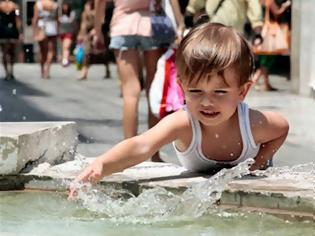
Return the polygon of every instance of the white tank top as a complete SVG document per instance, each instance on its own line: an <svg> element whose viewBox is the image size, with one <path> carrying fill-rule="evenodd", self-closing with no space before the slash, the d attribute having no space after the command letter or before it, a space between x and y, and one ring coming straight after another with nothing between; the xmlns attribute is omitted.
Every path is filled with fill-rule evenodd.
<svg viewBox="0 0 315 236"><path fill-rule="evenodd" d="M239 125L243 144L243 149L240 155L236 160L232 161L217 161L206 158L202 152L201 143L201 130L200 125L198 120L194 119L188 111L192 128L192 140L188 148L183 152L178 151L173 141L173 145L176 152L178 159L182 166L189 170L196 171L204 171L216 169L226 167L234 166L243 161L249 158L255 158L260 148L260 144L256 145L251 131L249 117L249 111L248 107L246 103L240 103L237 108L238 112Z"/></svg>

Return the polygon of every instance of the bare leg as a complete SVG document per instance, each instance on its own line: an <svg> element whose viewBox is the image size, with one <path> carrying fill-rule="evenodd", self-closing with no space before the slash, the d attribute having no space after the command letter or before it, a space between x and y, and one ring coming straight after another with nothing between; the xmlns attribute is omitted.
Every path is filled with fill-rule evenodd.
<svg viewBox="0 0 315 236"><path fill-rule="evenodd" d="M264 81L264 90L267 91L277 91L277 89L271 86L270 82L269 81L269 74L268 70L264 67L261 67L261 73L263 77Z"/></svg>
<svg viewBox="0 0 315 236"><path fill-rule="evenodd" d="M261 68L258 68L255 72L253 76L253 79L252 79L254 83L257 83L260 78L262 74L262 72Z"/></svg>
<svg viewBox="0 0 315 236"><path fill-rule="evenodd" d="M104 63L105 69L105 74L104 78L106 79L111 77L111 75L109 67L109 63L107 62Z"/></svg>
<svg viewBox="0 0 315 236"><path fill-rule="evenodd" d="M149 105L149 92L156 70L157 66L157 62L158 60L165 50L163 49L156 49L158 50L154 50L146 51L144 53L144 58L145 58L144 62L146 70L146 79L145 88L148 105L148 127L150 128L156 125L159 121L159 119L153 115ZM159 156L158 152L151 157L152 161L158 162L162 162L162 161Z"/></svg>
<svg viewBox="0 0 315 236"><path fill-rule="evenodd" d="M5 72L5 78L7 81L8 77L8 65L7 56L8 52L7 45L3 44L1 44L2 53L3 63L4 68Z"/></svg>
<svg viewBox="0 0 315 236"><path fill-rule="evenodd" d="M43 39L45 40L39 42L40 52L40 59L41 73L41 77L44 78L45 74L45 64L47 57L48 48L47 43L48 43L47 39Z"/></svg>
<svg viewBox="0 0 315 236"><path fill-rule="evenodd" d="M80 78L79 76L78 80L86 80L87 78L88 71L89 67L89 55L85 55L83 60L82 67L80 73Z"/></svg>
<svg viewBox="0 0 315 236"><path fill-rule="evenodd" d="M115 50L115 55L118 68L119 77L120 77L122 91L123 97L123 123L124 137L127 138L133 137L137 134L138 118L138 105L141 91L139 79L139 69L140 61L139 52L135 49L129 49L131 50L123 51Z"/></svg>
<svg viewBox="0 0 315 236"><path fill-rule="evenodd" d="M10 64L10 68L9 72L11 80L12 79L14 79L13 69L15 60L15 48L16 44L15 43L11 43L7 46L9 47L8 52L9 60Z"/></svg>
<svg viewBox="0 0 315 236"><path fill-rule="evenodd" d="M65 38L62 43L63 47L62 56L62 65L65 66L69 65L70 49L72 41L71 39L67 38Z"/></svg>
<svg viewBox="0 0 315 236"><path fill-rule="evenodd" d="M49 78L49 74L50 68L54 55L55 51L55 46L56 40L55 38L52 38L48 39L47 49L48 49L46 61L44 67L44 78L48 79Z"/></svg>

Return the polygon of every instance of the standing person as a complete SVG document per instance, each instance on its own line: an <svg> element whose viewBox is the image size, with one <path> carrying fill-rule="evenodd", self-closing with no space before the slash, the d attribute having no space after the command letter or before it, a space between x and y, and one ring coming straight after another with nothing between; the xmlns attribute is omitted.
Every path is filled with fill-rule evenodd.
<svg viewBox="0 0 315 236"><path fill-rule="evenodd" d="M244 27L248 19L250 22L251 26L255 33L255 37L256 43L261 43L261 35L260 35L263 23L262 20L262 16L261 7L258 0L189 0L188 6L186 8L186 17L191 18L202 9L205 8L206 13L209 17L209 21L223 24L227 26L230 26L236 29L244 35ZM192 20L188 20L188 22L192 22Z"/></svg>
<svg viewBox="0 0 315 236"><path fill-rule="evenodd" d="M58 25L57 12L58 4L52 0L37 0L34 6L34 15L32 21L33 31L33 35L34 39L38 41L40 49L40 55L41 75L43 79L49 79L50 75L49 73L51 64L55 54L57 34L58 34ZM37 32L40 32L36 29L39 28L44 33L44 37L38 38Z"/></svg>
<svg viewBox="0 0 315 236"><path fill-rule="evenodd" d="M165 117L155 126L141 135L122 141L107 152L100 156L93 162L77 177L76 181L97 183L103 177L135 165L146 160L161 147L168 143L173 143L178 158L182 165L189 170L206 172L234 166L252 157L255 161L249 170L265 168L268 162L285 141L288 131L288 124L285 118L275 112L260 111L251 109L243 102L252 84L250 80L253 70L253 56L250 45L235 29L216 23L205 23L191 30L181 42L177 51L176 62L178 70L179 82L183 89L186 100L186 108L175 112ZM72 188L69 195L69 199L75 197L76 190Z"/></svg>
<svg viewBox="0 0 315 236"><path fill-rule="evenodd" d="M151 28L151 17L154 13L150 8L152 0L138 0L132 1L118 0L114 0L115 7L110 27L110 34L111 38L109 47L114 50L121 85L123 101L123 124L124 136L126 139L137 135L138 123L138 106L141 90L139 75L141 63L140 51L143 51L144 65L146 71L145 88L147 99L152 80L153 80L158 60L165 50L165 46L163 46L152 37ZM101 27L106 5L106 0L96 0L97 4L95 25L96 41L101 43L102 39ZM179 32L183 30L184 25L183 20L177 0L171 0L171 2ZM149 128L153 127L159 120L152 114L149 106L148 121ZM152 158L153 161L161 161L158 155L154 155Z"/></svg>
<svg viewBox="0 0 315 236"><path fill-rule="evenodd" d="M8 0L0 1L0 44L2 52L3 62L4 67L5 71L5 80L15 79L14 75L13 70L15 58L15 48L20 37L21 40L22 34L22 26L20 18L19 9L18 5L12 1Z"/></svg>
<svg viewBox="0 0 315 236"><path fill-rule="evenodd" d="M263 90L266 91L277 91L278 89L271 86L269 79L269 72L271 68L274 64L276 60L276 55L257 55L256 58L256 70L253 79L253 83L257 83L262 76L264 81L263 86ZM263 7L263 12L265 12L268 8L269 10L270 21L274 21L281 22L281 18L282 16L291 5L291 1L286 1L282 3L280 7L279 7L275 1L276 0L260 0L260 2ZM268 7L266 7L266 2L268 5Z"/></svg>
<svg viewBox="0 0 315 236"><path fill-rule="evenodd" d="M95 13L94 2L93 0L89 0L84 4L84 9L81 15L80 29L77 38L77 42L83 44L84 52L84 57L83 61L82 66L78 80L80 81L85 80L87 79L88 71L91 61L91 57L94 52L93 51L93 43L94 27L94 23Z"/></svg>
<svg viewBox="0 0 315 236"><path fill-rule="evenodd" d="M62 42L62 58L61 65L65 67L69 65L70 63L69 59L70 55L70 50L73 40L74 33L75 27L75 12L71 10L71 6L67 3L63 3L62 6L62 14L59 18L60 33L60 37Z"/></svg>

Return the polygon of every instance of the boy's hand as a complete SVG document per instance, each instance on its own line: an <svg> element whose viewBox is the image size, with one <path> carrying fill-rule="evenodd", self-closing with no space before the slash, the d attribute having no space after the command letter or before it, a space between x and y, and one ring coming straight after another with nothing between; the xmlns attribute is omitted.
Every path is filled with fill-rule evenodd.
<svg viewBox="0 0 315 236"><path fill-rule="evenodd" d="M94 162L84 169L82 173L78 175L74 181L74 182L78 183L83 182L83 183L88 182L95 184L101 180L103 173L103 164L96 160ZM74 200L77 194L77 185L76 187L74 183L73 185L70 185L69 191L68 200Z"/></svg>

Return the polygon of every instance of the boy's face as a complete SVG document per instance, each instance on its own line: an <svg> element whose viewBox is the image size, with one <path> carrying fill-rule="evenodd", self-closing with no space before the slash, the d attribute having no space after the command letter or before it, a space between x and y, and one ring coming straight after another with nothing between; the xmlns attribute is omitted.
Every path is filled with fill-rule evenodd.
<svg viewBox="0 0 315 236"><path fill-rule="evenodd" d="M187 107L193 116L206 126L216 126L228 120L235 112L238 104L244 99L249 88L252 82L248 82L241 86L239 85L239 81L233 68L228 68L223 71L223 77L217 73L210 74L210 79L201 79L200 82L187 85L181 84L185 95Z"/></svg>

